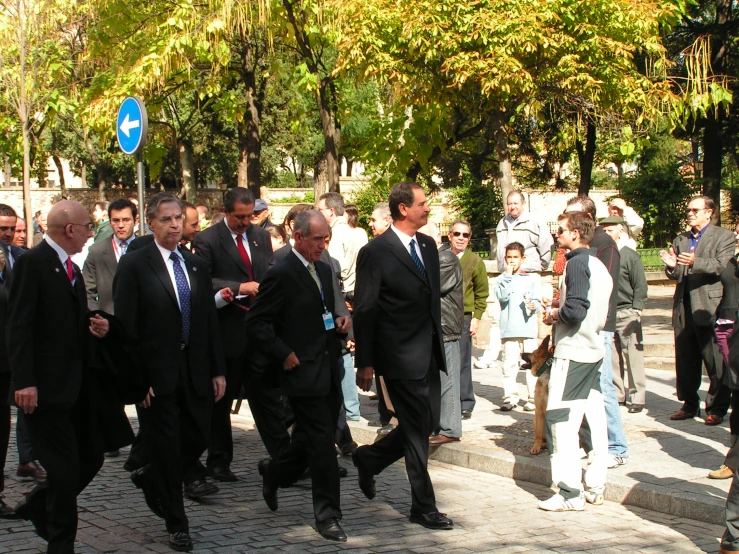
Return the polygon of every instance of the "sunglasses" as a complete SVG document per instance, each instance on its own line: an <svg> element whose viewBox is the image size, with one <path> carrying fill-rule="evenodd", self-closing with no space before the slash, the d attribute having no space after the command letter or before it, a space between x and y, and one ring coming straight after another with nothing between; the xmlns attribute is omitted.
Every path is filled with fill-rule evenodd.
<svg viewBox="0 0 739 554"><path fill-rule="evenodd" d="M455 237L459 237L461 236L464 238L470 238L470 233L456 231L451 234Z"/></svg>
<svg viewBox="0 0 739 554"><path fill-rule="evenodd" d="M706 209L707 208L688 208L685 213L687 214L694 213L692 214L696 214L700 211L702 211Z"/></svg>

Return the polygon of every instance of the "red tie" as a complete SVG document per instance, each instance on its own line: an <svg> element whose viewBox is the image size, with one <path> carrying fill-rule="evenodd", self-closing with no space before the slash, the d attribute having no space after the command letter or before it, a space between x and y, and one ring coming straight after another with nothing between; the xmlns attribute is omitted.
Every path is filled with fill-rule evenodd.
<svg viewBox="0 0 739 554"><path fill-rule="evenodd" d="M243 240L242 235L238 235L236 240L237 244L237 248L242 259L246 267L247 273L250 281L254 280L253 276L252 265L248 254L243 244Z"/></svg>
<svg viewBox="0 0 739 554"><path fill-rule="evenodd" d="M66 265L68 277L70 281L70 282L74 282L74 276L73 265L71 259L71 258L68 257L66 261Z"/></svg>

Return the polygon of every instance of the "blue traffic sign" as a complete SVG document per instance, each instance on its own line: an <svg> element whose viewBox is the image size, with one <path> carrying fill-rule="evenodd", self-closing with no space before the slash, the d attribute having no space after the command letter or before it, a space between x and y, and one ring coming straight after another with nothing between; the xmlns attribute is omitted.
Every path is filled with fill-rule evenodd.
<svg viewBox="0 0 739 554"><path fill-rule="evenodd" d="M116 134L119 145L124 154L133 155L139 154L146 142L148 127L148 119L146 109L142 99L138 97L128 97L124 101L119 109L116 127Z"/></svg>

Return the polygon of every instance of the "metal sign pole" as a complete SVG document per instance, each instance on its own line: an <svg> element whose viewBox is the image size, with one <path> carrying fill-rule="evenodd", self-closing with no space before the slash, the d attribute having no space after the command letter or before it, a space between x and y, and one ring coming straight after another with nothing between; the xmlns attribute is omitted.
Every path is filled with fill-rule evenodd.
<svg viewBox="0 0 739 554"><path fill-rule="evenodd" d="M139 208L139 231L138 235L142 236L146 235L146 223L144 215L145 205L145 196L144 191L145 173L143 158L143 152L139 152L137 156L137 175L138 181L137 185Z"/></svg>

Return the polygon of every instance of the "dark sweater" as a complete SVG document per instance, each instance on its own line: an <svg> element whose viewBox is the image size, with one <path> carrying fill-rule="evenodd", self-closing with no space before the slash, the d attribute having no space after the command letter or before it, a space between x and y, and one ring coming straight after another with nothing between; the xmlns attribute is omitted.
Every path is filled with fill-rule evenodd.
<svg viewBox="0 0 739 554"><path fill-rule="evenodd" d="M644 309L648 294L648 288L645 271L640 257L632 248L625 247L620 250L620 277L618 283L618 310L632 308L638 310Z"/></svg>
<svg viewBox="0 0 739 554"><path fill-rule="evenodd" d="M615 332L616 314L618 302L618 286L620 271L620 254L617 246L614 240L605 232L601 226L596 226L595 233L590 245L591 251L605 266L611 276L613 285L610 297L608 317L603 331Z"/></svg>
<svg viewBox="0 0 739 554"><path fill-rule="evenodd" d="M720 277L723 288L723 295L716 313L716 319L724 319L734 321L737 319L737 309L739 306L739 282L737 272L739 269L736 255L730 259L726 268L722 273Z"/></svg>

